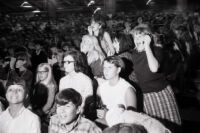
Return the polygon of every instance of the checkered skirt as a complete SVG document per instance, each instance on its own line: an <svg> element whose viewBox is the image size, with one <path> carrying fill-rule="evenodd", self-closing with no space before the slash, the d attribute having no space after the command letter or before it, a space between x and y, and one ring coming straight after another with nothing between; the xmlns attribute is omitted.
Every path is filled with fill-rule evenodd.
<svg viewBox="0 0 200 133"><path fill-rule="evenodd" d="M175 123L179 125L181 125L181 120L178 108L173 91L172 92L171 86L167 86L166 88L159 92L157 92L147 93L143 95L144 99L144 103L143 108L145 113L153 117L159 118L160 119L167 120L173 123Z"/></svg>

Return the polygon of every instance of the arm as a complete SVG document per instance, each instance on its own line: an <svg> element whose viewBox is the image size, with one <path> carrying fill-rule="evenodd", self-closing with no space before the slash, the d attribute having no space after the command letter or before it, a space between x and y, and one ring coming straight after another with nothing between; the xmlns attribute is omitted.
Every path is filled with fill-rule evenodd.
<svg viewBox="0 0 200 133"><path fill-rule="evenodd" d="M42 109L44 113L48 113L52 106L54 102L55 94L55 88L49 88L48 91L48 95L47 102Z"/></svg>
<svg viewBox="0 0 200 133"><path fill-rule="evenodd" d="M132 107L137 108L137 103L136 92L135 92L133 87L129 87L127 90L127 92L125 94L125 98L126 106L128 107Z"/></svg>
<svg viewBox="0 0 200 133"><path fill-rule="evenodd" d="M148 63L150 70L150 71L154 73L158 71L159 67L159 64L157 60L153 54L153 53L150 47L151 40L150 36L146 35L145 38L144 42L145 44L145 50L147 58Z"/></svg>
<svg viewBox="0 0 200 133"><path fill-rule="evenodd" d="M104 34L104 38L108 45L109 49L110 54L109 52L108 54L107 52L108 56L112 56L115 52L111 38L108 32L105 32Z"/></svg>

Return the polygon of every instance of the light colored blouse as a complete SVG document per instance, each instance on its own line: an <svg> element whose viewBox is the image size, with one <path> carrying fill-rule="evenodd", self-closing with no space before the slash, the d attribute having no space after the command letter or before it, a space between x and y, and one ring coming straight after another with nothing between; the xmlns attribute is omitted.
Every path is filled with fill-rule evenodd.
<svg viewBox="0 0 200 133"><path fill-rule="evenodd" d="M88 96L92 96L93 95L93 91L92 80L86 75L81 72L78 72L72 76L66 75L65 77L61 78L59 86L59 91L64 90L62 89L70 88L74 89L81 94L81 95L83 99L83 104L85 100Z"/></svg>

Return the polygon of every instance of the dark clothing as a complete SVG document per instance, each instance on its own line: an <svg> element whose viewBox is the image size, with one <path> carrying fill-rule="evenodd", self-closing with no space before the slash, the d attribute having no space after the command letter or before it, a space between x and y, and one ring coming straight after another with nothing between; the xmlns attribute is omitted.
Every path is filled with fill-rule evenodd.
<svg viewBox="0 0 200 133"><path fill-rule="evenodd" d="M8 85L14 81L17 81L15 80L20 79L25 80L26 84L26 87L29 94L31 88L33 77L33 75L31 71L27 69L28 70L24 71L21 72L17 70L10 70L8 77L7 85Z"/></svg>
<svg viewBox="0 0 200 133"><path fill-rule="evenodd" d="M61 67L58 63L58 62L54 64L53 63L52 69L55 81L56 81L57 85L59 85L60 79L65 76L65 71L61 70Z"/></svg>
<svg viewBox="0 0 200 133"><path fill-rule="evenodd" d="M47 54L43 51L41 50L39 54L36 54L36 52L33 53L31 60L32 64L32 68L33 72L35 72L37 68L37 66L41 63L47 63Z"/></svg>
<svg viewBox="0 0 200 133"><path fill-rule="evenodd" d="M99 59L95 61L90 64L90 69L91 67L92 73L93 75L99 77L103 77L103 64L101 60Z"/></svg>
<svg viewBox="0 0 200 133"><path fill-rule="evenodd" d="M133 59L133 65L137 78L139 82L138 81L140 88L141 88L143 93L158 92L164 89L168 84L168 83L163 73L161 73L161 69L159 69L159 71L155 73L151 72L148 63L146 53L145 51L141 52L138 52L135 50L132 51ZM159 64L162 64L163 56L163 52L161 48L154 47L152 51L153 51L155 58L158 60Z"/></svg>

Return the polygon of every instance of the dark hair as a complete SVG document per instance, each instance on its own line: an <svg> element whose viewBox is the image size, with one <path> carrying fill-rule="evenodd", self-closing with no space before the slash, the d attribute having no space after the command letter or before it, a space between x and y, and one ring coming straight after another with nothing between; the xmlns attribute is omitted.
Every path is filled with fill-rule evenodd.
<svg viewBox="0 0 200 133"><path fill-rule="evenodd" d="M106 29L106 24L104 19L103 16L99 15L95 15L93 16L91 21L93 21L99 24L100 26L101 24L101 27L99 31L99 35L98 36L100 40L103 38L104 33Z"/></svg>
<svg viewBox="0 0 200 133"><path fill-rule="evenodd" d="M66 52L65 51L63 58L63 59L67 56L69 55L72 56L73 60L74 58L74 66L75 72L82 72L87 75L87 68L88 64L87 66L87 60L86 56L82 55L84 54L77 50L71 50Z"/></svg>
<svg viewBox="0 0 200 133"><path fill-rule="evenodd" d="M40 83L36 83L33 88L33 93L32 93L30 98L32 106L33 111L37 110L38 109L42 109L45 104L46 104L48 96L48 89L45 85Z"/></svg>
<svg viewBox="0 0 200 133"><path fill-rule="evenodd" d="M131 36L131 35L120 34L119 37L119 54L130 50L134 48L134 46L133 43L134 45L133 38Z"/></svg>
<svg viewBox="0 0 200 133"><path fill-rule="evenodd" d="M25 91L26 94L27 92L26 84L25 80L21 79L17 79L19 78L16 79L12 81L7 83L6 88L6 92L10 86L13 85L18 85L22 86L22 87Z"/></svg>
<svg viewBox="0 0 200 133"><path fill-rule="evenodd" d="M124 69L125 67L125 65L122 59L118 56L114 55L115 56L110 56L104 59L104 63L106 61L113 64L117 67L121 67L119 68Z"/></svg>
<svg viewBox="0 0 200 133"><path fill-rule="evenodd" d="M82 103L82 97L80 93L75 90L71 88L67 88L59 92L56 96L55 102L60 105L64 105L70 102L71 102L77 107L81 105Z"/></svg>
<svg viewBox="0 0 200 133"><path fill-rule="evenodd" d="M23 60L27 62L24 64L24 68L25 66L26 68L31 66L31 62L30 57L27 52L19 52L15 54L17 55L16 56L17 60Z"/></svg>
<svg viewBox="0 0 200 133"><path fill-rule="evenodd" d="M115 125L109 128L107 128L102 132L105 133L148 133L144 126L135 124L124 123L120 123L120 124Z"/></svg>

